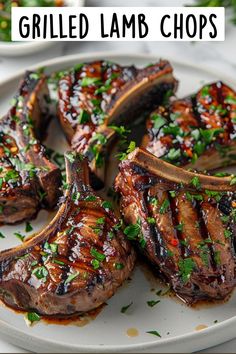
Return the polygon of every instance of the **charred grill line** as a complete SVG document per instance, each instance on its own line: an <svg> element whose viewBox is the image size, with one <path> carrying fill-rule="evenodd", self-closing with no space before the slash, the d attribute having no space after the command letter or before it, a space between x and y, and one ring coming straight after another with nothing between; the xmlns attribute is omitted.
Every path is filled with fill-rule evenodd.
<svg viewBox="0 0 236 354"><path fill-rule="evenodd" d="M146 124L148 133L144 136L142 146L152 153L156 156L178 166L193 167L201 171L215 169L227 165L234 164L235 160L234 158L236 147L234 139L236 134L236 130L235 117L236 119L235 106L236 92L232 89L221 82L216 82L203 87L195 94L187 98L172 100L166 107L162 106L157 108L149 117Z"/></svg>
<svg viewBox="0 0 236 354"><path fill-rule="evenodd" d="M135 255L133 250L125 239L121 230L114 230L117 221L115 216L111 210L108 211L104 209L102 200L96 196L90 186L85 187L88 177L88 167L85 161L81 161L81 156L70 152L67 156L66 163L67 183L71 186L66 191L66 197L57 214L50 224L41 232L17 248L4 251L0 253L0 265L2 272L0 283L0 299L11 307L27 311L33 310L40 314L49 316L62 315L71 315L75 313L87 312L99 306L114 294L116 290L130 274L133 268L135 260ZM90 226L96 225L97 219L104 217L104 225L99 235L89 230ZM108 233L113 231L113 236L110 240ZM86 201L86 197L92 198L91 202Z"/></svg>
<svg viewBox="0 0 236 354"><path fill-rule="evenodd" d="M146 230L145 236L148 244L142 251L147 258L154 266L159 268L160 272L180 298L189 304L204 299L226 299L236 285L236 276L235 272L236 262L230 239L231 233L222 222L219 199L222 198L222 193L227 195L227 199L235 198L236 187L232 185L230 179L219 178L202 175L183 170L160 160L144 150L136 149L133 153L129 154L126 160L119 165L120 172L116 179L115 185L116 189L121 195L121 203L125 221L133 224L132 213L141 220L141 225L145 225L145 220L150 216L155 219L156 225ZM134 196L140 200L139 190L145 191L145 195L158 197L158 207L150 203L150 199L146 198L144 202L148 208L146 212L142 204L133 202ZM126 184L129 180L133 181L129 185L129 193L127 194ZM153 186L149 184L150 178L157 180ZM228 206L227 211L232 221L232 212ZM167 257L167 250L172 252L171 257ZM149 244L154 242L153 249ZM176 184L179 179L181 185ZM155 228L158 233L154 234ZM223 204L221 199L221 210Z"/></svg>

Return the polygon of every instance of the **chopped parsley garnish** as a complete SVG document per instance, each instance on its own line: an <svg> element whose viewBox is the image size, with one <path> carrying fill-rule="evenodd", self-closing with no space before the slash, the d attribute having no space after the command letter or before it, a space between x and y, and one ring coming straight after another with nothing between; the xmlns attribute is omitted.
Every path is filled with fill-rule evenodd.
<svg viewBox="0 0 236 354"><path fill-rule="evenodd" d="M90 117L89 113L82 109L81 108L80 113L78 117L78 124L84 124L88 122L90 118Z"/></svg>
<svg viewBox="0 0 236 354"><path fill-rule="evenodd" d="M171 197L174 198L175 198L177 193L175 192L177 191L171 191L169 192Z"/></svg>
<svg viewBox="0 0 236 354"><path fill-rule="evenodd" d="M122 270L124 268L124 264L122 263L115 263L115 268L118 270Z"/></svg>
<svg viewBox="0 0 236 354"><path fill-rule="evenodd" d="M151 301L147 301L147 305L150 307L153 307L159 303L160 303L160 300L154 301L156 300L149 300Z"/></svg>
<svg viewBox="0 0 236 354"><path fill-rule="evenodd" d="M121 313L123 314L127 312L127 311L133 304L133 302L131 302L131 303L127 305L122 307L121 309Z"/></svg>
<svg viewBox="0 0 236 354"><path fill-rule="evenodd" d="M79 71L83 68L84 64L85 63L78 63L80 64L76 64L73 69L74 69L74 71L78 72Z"/></svg>
<svg viewBox="0 0 236 354"><path fill-rule="evenodd" d="M221 219L223 223L227 223L228 222L230 217L228 215L225 215L221 216Z"/></svg>
<svg viewBox="0 0 236 354"><path fill-rule="evenodd" d="M66 154L65 152L65 157L70 161L68 162L74 163L75 161L75 153L73 152L67 152Z"/></svg>
<svg viewBox="0 0 236 354"><path fill-rule="evenodd" d="M127 153L121 153L117 155L121 161L126 159L128 154L134 151L136 147L136 143L133 141L131 141L126 152Z"/></svg>
<svg viewBox="0 0 236 354"><path fill-rule="evenodd" d="M25 236L20 233L21 232L17 232L13 234L22 242L24 241Z"/></svg>
<svg viewBox="0 0 236 354"><path fill-rule="evenodd" d="M187 200L193 202L195 200L199 201L203 201L203 196L199 194L191 194L191 193L187 191L186 194L186 196Z"/></svg>
<svg viewBox="0 0 236 354"><path fill-rule="evenodd" d="M26 232L31 232L33 229L32 224L31 226L30 222L26 222L25 231Z"/></svg>
<svg viewBox="0 0 236 354"><path fill-rule="evenodd" d="M102 218L99 218L96 220L96 224L99 225L103 225L105 222L105 217L100 217Z"/></svg>
<svg viewBox="0 0 236 354"><path fill-rule="evenodd" d="M41 318L37 313L33 312L29 312L28 314L27 312L27 317L26 317L28 321L32 323L40 321Z"/></svg>
<svg viewBox="0 0 236 354"><path fill-rule="evenodd" d="M82 78L81 82L81 86L84 87L86 87L92 85L96 85L101 83L101 78L97 77L85 77L83 78Z"/></svg>
<svg viewBox="0 0 236 354"><path fill-rule="evenodd" d="M179 269L181 278L184 283L186 283L188 282L195 267L195 263L193 259L191 258L180 259L178 266L179 264Z"/></svg>
<svg viewBox="0 0 236 354"><path fill-rule="evenodd" d="M155 218L152 217L148 217L147 220L148 223L151 224L155 224L156 222Z"/></svg>
<svg viewBox="0 0 236 354"><path fill-rule="evenodd" d="M70 274L67 278L65 282L65 285L70 283L76 278L79 276L80 272L77 272L73 274Z"/></svg>
<svg viewBox="0 0 236 354"><path fill-rule="evenodd" d="M127 137L125 136L131 132L131 130L127 129L123 126L116 126L112 125L114 126L110 126L108 127L112 129L121 137Z"/></svg>
<svg viewBox="0 0 236 354"><path fill-rule="evenodd" d="M157 130L161 128L165 123L166 125L166 119L163 118L160 114L154 113L151 116L151 120L153 121L153 125L154 129L158 129Z"/></svg>
<svg viewBox="0 0 236 354"><path fill-rule="evenodd" d="M161 334L160 336L159 332L155 331L148 331L145 333L150 334L156 336L160 338L161 338Z"/></svg>
<svg viewBox="0 0 236 354"><path fill-rule="evenodd" d="M45 268L47 267L41 266L36 268L32 271L32 274L36 276L39 280L43 280L41 281L46 282L46 279L48 275L48 270Z"/></svg>
<svg viewBox="0 0 236 354"><path fill-rule="evenodd" d="M236 176L232 176L231 178L230 185L235 185L236 183Z"/></svg>
<svg viewBox="0 0 236 354"><path fill-rule="evenodd" d="M201 184L198 176L194 176L190 183L198 190L202 189L201 188Z"/></svg>
<svg viewBox="0 0 236 354"><path fill-rule="evenodd" d="M4 234L1 232L0 233L0 238L5 238Z"/></svg>
<svg viewBox="0 0 236 354"><path fill-rule="evenodd" d="M100 267L100 263L97 259L93 259L91 262L92 265L95 271L97 269Z"/></svg>
<svg viewBox="0 0 236 354"><path fill-rule="evenodd" d="M51 253L56 254L58 250L58 245L55 243L51 243L45 242L44 247L44 251L47 253Z"/></svg>
<svg viewBox="0 0 236 354"><path fill-rule="evenodd" d="M56 259L55 258L52 262L59 265L64 265L66 264L62 261Z"/></svg>
<svg viewBox="0 0 236 354"><path fill-rule="evenodd" d="M150 196L149 201L152 205L157 206L158 204L158 199L155 197L151 197Z"/></svg>
<svg viewBox="0 0 236 354"><path fill-rule="evenodd" d="M92 202L92 201L96 201L98 199L94 196L87 196L85 199L85 201Z"/></svg>
<svg viewBox="0 0 236 354"><path fill-rule="evenodd" d="M124 233L127 237L129 240L133 240L137 238L140 234L141 230L141 226L137 223L136 224L132 224L128 226L124 229Z"/></svg>
<svg viewBox="0 0 236 354"><path fill-rule="evenodd" d="M170 161L175 160L176 160L181 156L181 152L180 149L171 148L168 153L167 155L167 159L172 160Z"/></svg>
<svg viewBox="0 0 236 354"><path fill-rule="evenodd" d="M210 86L204 86L201 91L201 96L204 98L210 95Z"/></svg>
<svg viewBox="0 0 236 354"><path fill-rule="evenodd" d="M232 104L232 105L236 105L236 98L232 97L234 96L228 95L225 100L225 103Z"/></svg>
<svg viewBox="0 0 236 354"><path fill-rule="evenodd" d="M232 232L229 230L224 230L224 235L226 239L233 237L232 236Z"/></svg>
<svg viewBox="0 0 236 354"><path fill-rule="evenodd" d="M224 129L222 128L216 128L214 129L209 129L203 130L205 129L200 129L200 133L202 137L206 144L210 144L215 136L219 135L220 133L224 133Z"/></svg>
<svg viewBox="0 0 236 354"><path fill-rule="evenodd" d="M182 232L183 231L184 223L181 223L177 225L176 224L175 228L177 231L181 231Z"/></svg>
<svg viewBox="0 0 236 354"><path fill-rule="evenodd" d="M140 224L140 221L137 222L139 223L133 224L132 224L128 226L124 229L124 233L127 237L128 239L132 241L136 239L138 239L140 247L143 248L145 248L146 244L146 241L143 236Z"/></svg>
<svg viewBox="0 0 236 354"><path fill-rule="evenodd" d="M165 199L162 204L159 211L160 211L160 214L165 214L167 211L170 205L170 203L168 199Z"/></svg>
<svg viewBox="0 0 236 354"><path fill-rule="evenodd" d="M106 258L106 256L102 253L98 252L95 248L91 248L90 253L94 258L100 262L104 261Z"/></svg>
<svg viewBox="0 0 236 354"><path fill-rule="evenodd" d="M72 199L74 203L77 203L79 200L80 196L80 192L76 192L72 194Z"/></svg>
<svg viewBox="0 0 236 354"><path fill-rule="evenodd" d="M112 209L112 205L109 201L105 201L102 203L102 207L105 209L110 209L108 210Z"/></svg>
<svg viewBox="0 0 236 354"><path fill-rule="evenodd" d="M222 196L222 194L220 192L208 190L205 190L205 192L210 198L214 198L217 202L219 202Z"/></svg>
<svg viewBox="0 0 236 354"><path fill-rule="evenodd" d="M216 264L219 265L221 264L221 252L219 251L215 251L214 254L214 259Z"/></svg>

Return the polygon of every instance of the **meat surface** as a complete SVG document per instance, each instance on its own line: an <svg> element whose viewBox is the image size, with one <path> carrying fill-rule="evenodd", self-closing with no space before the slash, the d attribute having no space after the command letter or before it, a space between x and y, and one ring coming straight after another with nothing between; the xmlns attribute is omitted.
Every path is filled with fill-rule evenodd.
<svg viewBox="0 0 236 354"><path fill-rule="evenodd" d="M80 155L71 152L66 154L66 164L67 182L65 195L58 213L48 226L40 233L18 247L0 253L0 297L4 303L11 307L27 311L35 311L39 314L50 316L63 315L69 315L86 312L98 307L114 294L116 290L130 274L134 266L135 258L135 253L121 231L121 224L114 214L110 203L97 196L88 184L88 168L87 164Z"/></svg>
<svg viewBox="0 0 236 354"><path fill-rule="evenodd" d="M0 223L8 223L10 224L34 217L40 207L44 204L49 207L54 207L58 200L60 183L60 170L46 158L44 148L37 139L42 138L42 132L45 132L48 120L48 110L47 100L49 95L45 76L34 72L27 72L19 88L18 93L14 99L13 105L7 115L0 120Z"/></svg>
<svg viewBox="0 0 236 354"><path fill-rule="evenodd" d="M90 63L77 65L60 79L59 84L59 116L62 127L72 148L87 157L91 163L90 166L92 172L97 178L98 188L103 184L105 171L104 164L106 157L106 152L116 136L116 133L112 126L131 122L143 113L148 113L154 108L156 104L161 104L165 95L176 90L177 82L174 78L172 73L173 69L167 61L162 61L142 69L138 69L134 66L124 67L114 63L106 61L97 61Z"/></svg>
<svg viewBox="0 0 236 354"><path fill-rule="evenodd" d="M209 170L235 163L235 158L236 146L235 142L236 132L236 92L231 88L221 82L217 82L212 84L203 86L200 91L188 98L173 100L168 107L161 106L151 114L147 122L147 128L148 132L143 140L142 146L152 153L156 156L176 165L190 167L200 170Z"/></svg>
<svg viewBox="0 0 236 354"><path fill-rule="evenodd" d="M235 286L236 281L235 273L236 199L236 187L231 177L219 178L187 171L159 159L148 152L141 149L137 149L120 164L120 172L116 179L115 185L116 189L121 195L121 210L128 225L124 231L128 239L133 241L145 257L158 271L161 275L171 286L176 294L184 301L189 304L202 300L215 300L227 298Z"/></svg>

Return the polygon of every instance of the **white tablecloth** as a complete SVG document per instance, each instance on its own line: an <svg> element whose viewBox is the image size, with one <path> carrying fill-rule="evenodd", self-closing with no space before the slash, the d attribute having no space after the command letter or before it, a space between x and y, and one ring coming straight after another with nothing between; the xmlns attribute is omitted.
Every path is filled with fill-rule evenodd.
<svg viewBox="0 0 236 354"><path fill-rule="evenodd" d="M235 40L236 36L236 27L226 25L226 42L202 43L178 43L168 42L164 43L150 42L119 43L109 42L103 43L99 42L67 43L56 43L50 48L41 53L37 53L28 57L12 58L4 58L0 56L0 81L10 76L21 69L27 69L29 66L41 61L59 56L62 56L75 53L83 53L99 51L113 51L125 53L152 53L159 57L180 60L184 62L188 62L197 63L218 71L224 72L229 75L236 78L236 44ZM181 6L182 4L191 3L192 0L119 0L87 0L86 4L89 6ZM203 352L210 353L231 353L235 352L236 344L236 340L232 341L210 349ZM25 351L7 343L1 337L0 342L0 353L13 353L20 352L25 353Z"/></svg>

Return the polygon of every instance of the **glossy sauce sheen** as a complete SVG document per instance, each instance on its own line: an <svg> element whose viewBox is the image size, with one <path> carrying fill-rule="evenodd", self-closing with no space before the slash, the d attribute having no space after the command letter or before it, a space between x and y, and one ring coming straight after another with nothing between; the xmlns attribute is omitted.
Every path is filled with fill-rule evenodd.
<svg viewBox="0 0 236 354"><path fill-rule="evenodd" d="M143 254L154 264L165 279L172 287L179 297L187 303L191 304L198 301L211 299L218 300L226 299L236 285L235 232L235 217L236 211L235 206L236 192L217 192L213 190L203 190L200 185L181 186L171 181L171 175L169 181L158 178L158 168L154 176L139 167L138 162L133 163L128 159L120 164L120 173L116 179L116 190L121 193L121 210L127 224L139 225L140 233L134 237L130 236Z"/></svg>
<svg viewBox="0 0 236 354"><path fill-rule="evenodd" d="M65 134L73 149L87 157L90 162L90 169L100 182L104 183L105 175L104 167L109 150L109 147L112 142L119 137L116 129L122 124L126 125L138 118L141 114L150 112L156 105L160 103L168 90L175 91L177 83L172 74L172 68L167 61L161 61L142 69L138 69L133 66L123 67L115 63L104 61L97 61L95 62L78 64L74 68L67 72L61 73L59 83L58 96L59 94L59 118Z"/></svg>
<svg viewBox="0 0 236 354"><path fill-rule="evenodd" d="M88 175L86 164L80 161L81 157L76 157L71 153L72 162L67 161L67 180L69 184L67 188L66 195L56 216L46 229L41 232L22 246L8 251L2 252L0 256L1 269L0 294L1 298L8 306L28 311L36 311L40 314L50 316L70 315L87 312L98 307L107 300L129 275L134 265L135 255L118 226L118 222L109 203L102 201L85 182L84 177Z"/></svg>
<svg viewBox="0 0 236 354"><path fill-rule="evenodd" d="M235 91L221 82L217 82L210 85L206 85L196 94L188 98L175 100L166 107L160 107L155 111L151 115L147 122L148 136L144 137L143 146L145 147L156 156L176 165L185 165L190 163L197 164L197 159L213 149L218 151L222 158L229 154L227 161L230 165L234 160L234 154L230 148L236 137L236 95Z"/></svg>
<svg viewBox="0 0 236 354"><path fill-rule="evenodd" d="M48 161L45 154L45 150L37 138L41 137L40 132L45 132L48 119L48 109L47 104L48 92L44 76L33 72L27 72L19 87L18 93L15 98L11 110L0 120L0 204L1 208L0 221L4 223L12 223L26 219L32 218L36 213L40 206L41 201L46 202L49 207L54 206L59 195L60 177L59 169ZM39 192L50 192L40 201ZM53 186L50 186L50 181L47 179L50 173L51 184L53 180Z"/></svg>

